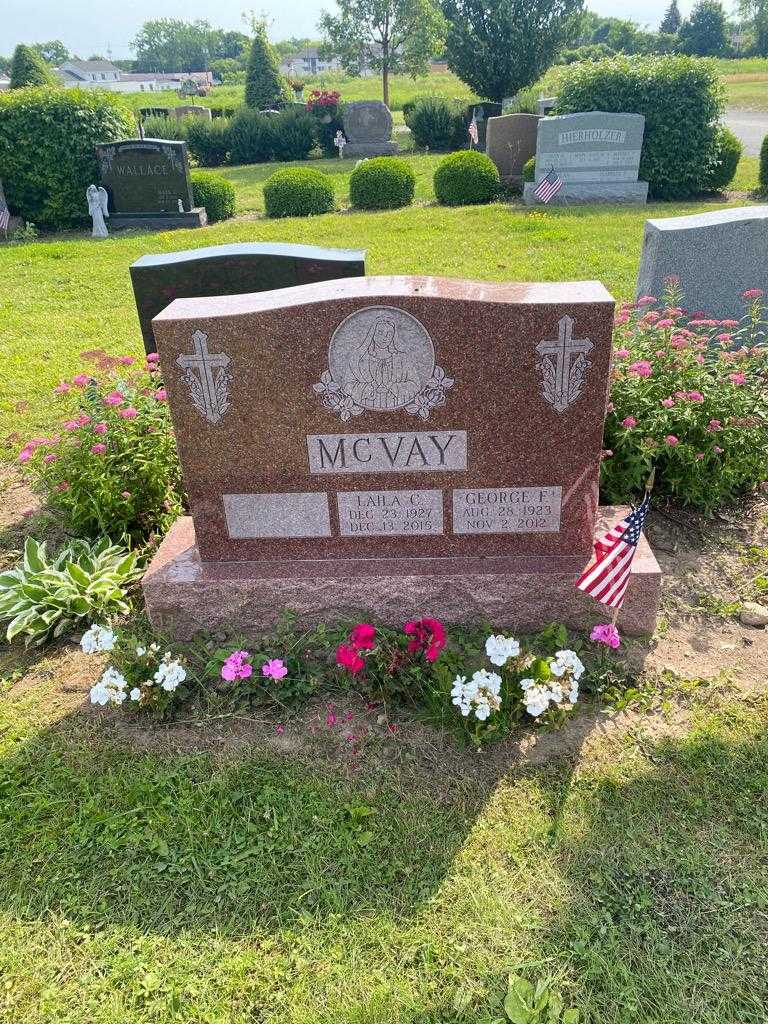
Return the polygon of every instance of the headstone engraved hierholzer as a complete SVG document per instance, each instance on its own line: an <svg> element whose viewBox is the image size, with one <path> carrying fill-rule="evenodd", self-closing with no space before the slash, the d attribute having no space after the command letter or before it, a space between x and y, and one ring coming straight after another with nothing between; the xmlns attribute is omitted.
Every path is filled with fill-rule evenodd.
<svg viewBox="0 0 768 1024"><path fill-rule="evenodd" d="M596 527L599 470L610 363L613 299L596 282L536 285L479 283L415 277L355 278L247 295L177 300L153 320L193 518L177 520L143 581L152 622L181 636L202 628L259 629L290 607L306 622L329 621L361 609L390 622L424 612L453 622L481 617L527 629L557 619L577 625L600 613L572 584L590 558ZM642 549L623 614L625 630L650 628L658 601L658 570L647 547Z"/></svg>

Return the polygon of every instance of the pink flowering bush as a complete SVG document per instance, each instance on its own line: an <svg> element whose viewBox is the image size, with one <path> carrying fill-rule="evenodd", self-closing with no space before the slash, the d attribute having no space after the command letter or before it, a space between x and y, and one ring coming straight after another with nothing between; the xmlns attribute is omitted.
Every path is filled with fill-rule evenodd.
<svg viewBox="0 0 768 1024"><path fill-rule="evenodd" d="M157 356L150 356L144 366L131 356L112 357L99 350L81 354L90 369L56 385L53 399L61 406L61 423L51 436L31 438L18 454L18 461L29 471L46 498L47 507L60 515L65 529L81 537L108 536L116 540L127 536L140 542L154 532L163 532L183 509L180 471L164 389L159 378Z"/></svg>
<svg viewBox="0 0 768 1024"><path fill-rule="evenodd" d="M666 295L660 300L643 295L636 303L623 305L618 313L615 333L611 401L606 422L601 482L603 500L621 504L641 491L652 467L656 467L656 491L709 513L762 482L768 474L768 326L762 292L757 288L744 293L745 313L738 319L717 319L684 311L676 279L669 279Z"/></svg>

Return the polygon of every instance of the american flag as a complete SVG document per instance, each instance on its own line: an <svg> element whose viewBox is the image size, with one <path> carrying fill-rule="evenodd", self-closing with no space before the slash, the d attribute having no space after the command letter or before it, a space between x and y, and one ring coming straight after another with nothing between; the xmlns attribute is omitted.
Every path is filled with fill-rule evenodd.
<svg viewBox="0 0 768 1024"><path fill-rule="evenodd" d="M651 493L649 489L642 503L609 531L595 545L595 558L576 582L576 587L590 595L598 601L614 609L620 609L624 600L630 577L632 562L650 506Z"/></svg>
<svg viewBox="0 0 768 1024"><path fill-rule="evenodd" d="M476 117L474 112L468 127L468 132L471 140L474 145L478 145L479 137Z"/></svg>
<svg viewBox="0 0 768 1024"><path fill-rule="evenodd" d="M0 230L7 231L10 219L10 213L8 207L4 202L0 202Z"/></svg>
<svg viewBox="0 0 768 1024"><path fill-rule="evenodd" d="M552 168L545 177L543 177L534 190L535 197L546 204L559 192L563 185L563 182Z"/></svg>

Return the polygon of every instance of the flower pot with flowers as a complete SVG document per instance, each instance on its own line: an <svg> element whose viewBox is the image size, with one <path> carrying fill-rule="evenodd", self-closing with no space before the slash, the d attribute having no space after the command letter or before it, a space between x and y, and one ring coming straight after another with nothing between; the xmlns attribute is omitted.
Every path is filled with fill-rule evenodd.
<svg viewBox="0 0 768 1024"><path fill-rule="evenodd" d="M343 130L341 94L336 90L314 89L309 95L306 105L307 111L312 114L316 124L317 141L326 156L332 156L336 154L336 149L334 140L338 132Z"/></svg>

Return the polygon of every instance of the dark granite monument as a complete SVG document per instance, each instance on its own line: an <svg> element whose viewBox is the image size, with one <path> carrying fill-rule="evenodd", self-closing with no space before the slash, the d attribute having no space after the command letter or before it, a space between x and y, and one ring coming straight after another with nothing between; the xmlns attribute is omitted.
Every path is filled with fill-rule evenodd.
<svg viewBox="0 0 768 1024"><path fill-rule="evenodd" d="M474 118L478 133L478 143L471 147L485 153L488 119L502 115L502 104L491 101L484 101L471 104L464 111L463 118L465 127L467 131L466 138L466 147L470 148L469 126Z"/></svg>
<svg viewBox="0 0 768 1024"><path fill-rule="evenodd" d="M152 139L138 139L98 145L96 151L102 183L109 196L110 227L151 227L164 229L174 227L199 227L208 223L205 209L194 207L186 142Z"/></svg>
<svg viewBox="0 0 768 1024"><path fill-rule="evenodd" d="M573 584L592 557L595 532L620 516L616 509L598 511L598 483L610 369L614 302L600 283L504 284L419 277L360 277L257 294L176 300L152 322L193 516L177 519L150 565L143 584L149 618L156 627L185 639L203 628L257 633L291 607L305 624L338 620L362 611L391 624L426 613L449 622L492 621L499 626L534 630L553 620L582 628L605 613ZM627 633L653 630L661 576L650 549L642 540L619 623Z"/></svg>
<svg viewBox="0 0 768 1024"><path fill-rule="evenodd" d="M365 252L280 243L237 243L183 251L144 256L131 265L130 271L145 349L148 353L157 351L151 320L175 299L242 294L365 275Z"/></svg>

